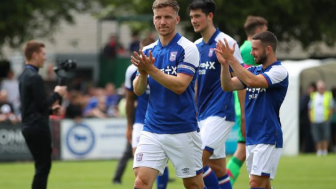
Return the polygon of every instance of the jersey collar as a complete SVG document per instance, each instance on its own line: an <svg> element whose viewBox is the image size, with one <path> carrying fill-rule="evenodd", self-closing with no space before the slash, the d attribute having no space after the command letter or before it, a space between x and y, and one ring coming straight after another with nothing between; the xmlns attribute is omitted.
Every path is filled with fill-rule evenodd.
<svg viewBox="0 0 336 189"><path fill-rule="evenodd" d="M216 30L208 42L209 43L205 43L204 40L202 40L203 44L212 44L213 43L220 32L220 31L217 27Z"/></svg>
<svg viewBox="0 0 336 189"><path fill-rule="evenodd" d="M39 70L39 68L37 68L37 67L30 64L26 64L25 67L26 68L34 70L36 72L40 71Z"/></svg>
<svg viewBox="0 0 336 189"><path fill-rule="evenodd" d="M177 42L182 36L177 32L176 34L168 44L169 45L164 46L162 45L160 39L158 41L158 46L161 48L167 47L167 48L173 45L174 44L178 43Z"/></svg>
<svg viewBox="0 0 336 189"><path fill-rule="evenodd" d="M271 67L275 65L281 65L281 60L280 62L279 60L275 62L270 65L264 69L262 69L263 71L267 70ZM262 67L261 66L261 68L262 68Z"/></svg>

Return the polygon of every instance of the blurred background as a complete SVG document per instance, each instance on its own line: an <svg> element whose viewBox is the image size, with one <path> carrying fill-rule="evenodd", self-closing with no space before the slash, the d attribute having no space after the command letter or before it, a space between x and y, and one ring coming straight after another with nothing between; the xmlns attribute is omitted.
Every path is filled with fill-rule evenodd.
<svg viewBox="0 0 336 189"><path fill-rule="evenodd" d="M103 87L107 82L113 82L118 89L121 85L124 71L129 61L129 56L132 42L140 40L147 36L157 37L152 22L152 1L138 0L64 0L52 2L36 0L27 1L19 0L12 1L1 1L0 6L1 13L0 28L0 59L9 61L12 70L16 76L21 71L23 62L22 49L23 43L32 39L42 41L46 44L49 59L44 69L41 73L46 78L51 79L56 78L50 69L59 59L75 59L79 63L75 73L77 80L81 80L83 85L90 83ZM331 0L279 1L254 0L248 3L242 0L231 1L223 0L217 2L217 13L215 23L223 31L236 39L239 44L243 43L246 37L243 26L247 15L257 15L268 19L268 29L275 33L281 43L277 55L280 60L297 60L313 58L318 59L332 57L336 57L335 36L336 28L333 7L336 7L336 2ZM181 22L179 26L179 31L191 40L195 40L201 36L193 32L186 6L192 1L179 1L180 7ZM1 66L1 78L6 77L6 72L9 66L4 62Z"/></svg>

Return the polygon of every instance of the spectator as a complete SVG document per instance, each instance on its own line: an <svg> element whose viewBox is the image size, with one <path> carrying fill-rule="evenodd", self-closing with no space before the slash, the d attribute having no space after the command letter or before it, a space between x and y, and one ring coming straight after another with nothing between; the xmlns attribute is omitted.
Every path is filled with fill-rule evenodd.
<svg viewBox="0 0 336 189"><path fill-rule="evenodd" d="M9 103L7 99L8 99L7 92L5 90L1 90L0 93L0 122L6 122L13 123L13 124L19 121L18 117L16 116L14 112L13 105L10 103Z"/></svg>
<svg viewBox="0 0 336 189"><path fill-rule="evenodd" d="M120 118L121 117L126 117L126 98L125 83L122 83L120 87L117 90L117 92L120 98L118 105L118 110Z"/></svg>
<svg viewBox="0 0 336 189"><path fill-rule="evenodd" d="M118 95L116 92L116 88L114 84L112 83L107 83L105 86L106 97L107 101L105 102L107 102L107 106L117 106L120 99L119 93Z"/></svg>
<svg viewBox="0 0 336 189"><path fill-rule="evenodd" d="M138 32L133 32L132 35L132 41L129 48L130 52L133 53L134 51L138 52L140 47L140 42L138 36Z"/></svg>
<svg viewBox="0 0 336 189"><path fill-rule="evenodd" d="M108 111L107 106L106 100L105 96L102 95L97 97L97 105L96 107L92 109L90 116L90 117L97 118L106 118L108 117L107 112Z"/></svg>
<svg viewBox="0 0 336 189"><path fill-rule="evenodd" d="M14 109L14 113L19 114L20 114L20 109L19 111L20 105L20 101L19 90L18 81L14 76L14 72L11 70L9 70L7 74L7 78L2 81L1 89L5 90L7 93L8 102L12 104Z"/></svg>
<svg viewBox="0 0 336 189"><path fill-rule="evenodd" d="M304 152L308 153L310 152L314 152L314 142L312 138L311 131L311 126L308 115L308 110L309 112L308 106L310 99L310 95L314 92L316 91L316 85L315 83L311 83L308 87L306 91L301 98L300 103L300 114L299 121L300 119L299 139L301 151Z"/></svg>
<svg viewBox="0 0 336 189"><path fill-rule="evenodd" d="M333 113L331 117L330 124L331 122L331 141L332 149L335 153L336 151L336 111L333 111ZM334 102L336 101L336 87L333 87L331 91L333 96Z"/></svg>
<svg viewBox="0 0 336 189"><path fill-rule="evenodd" d="M112 59L114 59L116 57L117 53L117 47L118 45L116 36L112 35L111 34L109 41L105 46L102 53L103 55Z"/></svg>
<svg viewBox="0 0 336 189"><path fill-rule="evenodd" d="M69 99L69 103L66 108L65 117L66 118L78 120L80 120L82 116L82 98L81 94L77 91L72 91L68 94L70 95Z"/></svg>
<svg viewBox="0 0 336 189"><path fill-rule="evenodd" d="M121 57L128 57L129 54L128 54L126 50L122 44L118 44L117 53L118 56Z"/></svg>
<svg viewBox="0 0 336 189"><path fill-rule="evenodd" d="M102 96L105 95L105 90L102 88L97 88L90 90L90 96L87 103L85 108L84 111L84 117L89 117L93 114L92 113L91 111L97 106L98 102L98 96Z"/></svg>
<svg viewBox="0 0 336 189"><path fill-rule="evenodd" d="M311 129L312 135L316 145L316 151L317 156L326 156L328 153L328 144L330 136L330 124L329 122L334 110L334 102L332 97L332 93L330 91L326 91L325 82L320 80L316 83L317 88L317 92L313 92L310 96L309 109L309 117L311 124Z"/></svg>
<svg viewBox="0 0 336 189"><path fill-rule="evenodd" d="M119 103L121 97L120 96L116 91L115 85L112 83L108 83L105 85L106 99L106 103L108 110L108 116L111 117L119 117L118 103Z"/></svg>

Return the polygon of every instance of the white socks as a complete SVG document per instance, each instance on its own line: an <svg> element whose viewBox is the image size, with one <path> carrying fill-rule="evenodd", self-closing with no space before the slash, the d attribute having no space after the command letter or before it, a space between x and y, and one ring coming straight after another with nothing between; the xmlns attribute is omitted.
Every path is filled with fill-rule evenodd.
<svg viewBox="0 0 336 189"><path fill-rule="evenodd" d="M327 150L318 150L316 154L318 155L316 156L327 156L328 152Z"/></svg>

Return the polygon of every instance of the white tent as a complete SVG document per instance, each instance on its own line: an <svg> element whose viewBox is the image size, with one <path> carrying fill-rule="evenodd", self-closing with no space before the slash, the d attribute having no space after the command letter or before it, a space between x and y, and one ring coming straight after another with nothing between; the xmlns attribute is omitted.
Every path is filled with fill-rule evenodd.
<svg viewBox="0 0 336 189"><path fill-rule="evenodd" d="M280 118L282 125L284 143L283 152L284 155L297 155L299 152L299 105L300 99L301 89L305 89L311 82L321 79L325 81L329 90L331 86L336 86L335 80L333 79L336 75L336 60L329 60L325 61L317 60L303 60L301 61L284 61L282 62L285 67L288 71L289 75L289 86L287 94L285 99L280 110Z"/></svg>

